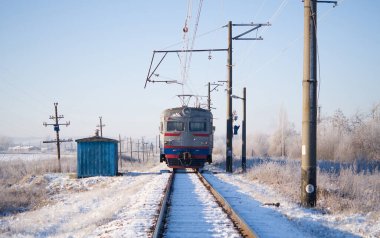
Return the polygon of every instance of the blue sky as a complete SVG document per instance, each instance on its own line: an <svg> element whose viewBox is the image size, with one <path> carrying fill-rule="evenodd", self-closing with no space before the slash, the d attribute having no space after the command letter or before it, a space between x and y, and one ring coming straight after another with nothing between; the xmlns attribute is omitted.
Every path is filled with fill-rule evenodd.
<svg viewBox="0 0 380 238"><path fill-rule="evenodd" d="M0 4L0 135L15 137L40 137L53 136L53 129L41 126L53 113L53 102L59 102L59 113L65 116L64 121L71 121L71 125L61 130L62 137L81 137L93 135L101 115L105 124L104 136L117 137L119 133L125 136L140 137L153 137L158 134L159 117L162 110L181 105L175 95L183 93L180 85L150 84L144 90L144 84L153 50L168 49L182 49L183 28L187 13L187 1L108 1L88 0L44 1L2 0ZM199 22L198 35L211 32L196 39L194 49L217 48L227 48L227 29L222 27L230 20L234 23L264 23L270 21L273 26L261 28L257 35L263 36L264 41L233 41L233 94L241 96L243 87L247 87L248 133L263 132L272 132L278 124L278 117L281 107L285 109L289 119L300 130L302 108L303 2L296 0L278 0L228 1L204 1ZM358 111L367 112L372 105L380 101L379 63L380 59L380 14L380 2L368 0L357 1L344 0L335 9L329 4L318 4L318 34L321 80L319 99L323 115L330 115L339 108L348 116ZM226 52L212 53L212 59L208 60L208 53L194 53L185 92L207 96L207 83L226 79ZM222 87L212 93L216 130L216 135L225 135L226 95ZM177 56L173 54L167 57L157 71L161 76L180 80L181 67ZM199 1L193 1L192 18L189 24L194 24ZM241 100L234 100L233 107L241 117ZM240 33L248 29L235 27L233 35ZM193 25L190 25L189 34L193 33ZM178 42L174 47L166 48Z"/></svg>

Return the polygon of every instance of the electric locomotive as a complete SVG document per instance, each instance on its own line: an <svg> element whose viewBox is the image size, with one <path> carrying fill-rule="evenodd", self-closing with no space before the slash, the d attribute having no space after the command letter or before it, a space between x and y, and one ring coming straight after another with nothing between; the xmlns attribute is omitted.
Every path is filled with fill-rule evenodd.
<svg viewBox="0 0 380 238"><path fill-rule="evenodd" d="M160 129L160 162L166 162L167 166L171 168L189 168L198 169L204 167L205 162L212 163L213 135L214 130L213 123L213 117L211 111L200 108L183 106L184 107L172 108L164 110L161 116Z"/></svg>

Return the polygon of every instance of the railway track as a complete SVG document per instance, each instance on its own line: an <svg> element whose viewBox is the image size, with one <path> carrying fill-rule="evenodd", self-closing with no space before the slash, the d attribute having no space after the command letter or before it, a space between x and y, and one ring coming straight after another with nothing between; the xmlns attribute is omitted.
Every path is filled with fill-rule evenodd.
<svg viewBox="0 0 380 238"><path fill-rule="evenodd" d="M258 237L255 233L246 223L234 210L229 204L208 182L200 173L173 172L166 187L164 199L162 199L160 213L155 226L153 237L212 237Z"/></svg>

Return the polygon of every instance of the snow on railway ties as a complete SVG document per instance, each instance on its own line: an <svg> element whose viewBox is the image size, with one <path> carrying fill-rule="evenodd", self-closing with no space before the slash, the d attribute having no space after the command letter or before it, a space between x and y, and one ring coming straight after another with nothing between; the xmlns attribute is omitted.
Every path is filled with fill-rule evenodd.
<svg viewBox="0 0 380 238"><path fill-rule="evenodd" d="M162 203L162 206L153 237L212 237L216 236L221 237L256 237L255 234L235 212L224 198L216 192L209 183L205 180L201 174L197 173L172 173L172 184L168 184L165 197Z"/></svg>

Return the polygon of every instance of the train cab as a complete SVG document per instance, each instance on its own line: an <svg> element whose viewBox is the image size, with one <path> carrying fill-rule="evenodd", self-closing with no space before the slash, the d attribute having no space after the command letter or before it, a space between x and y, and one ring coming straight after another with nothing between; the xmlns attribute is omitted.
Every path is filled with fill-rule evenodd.
<svg viewBox="0 0 380 238"><path fill-rule="evenodd" d="M160 162L165 162L171 168L193 168L195 169L202 168L206 162L211 163L212 161L213 137L213 118L212 113L208 110L192 107L178 107L164 110L161 116L160 129Z"/></svg>

